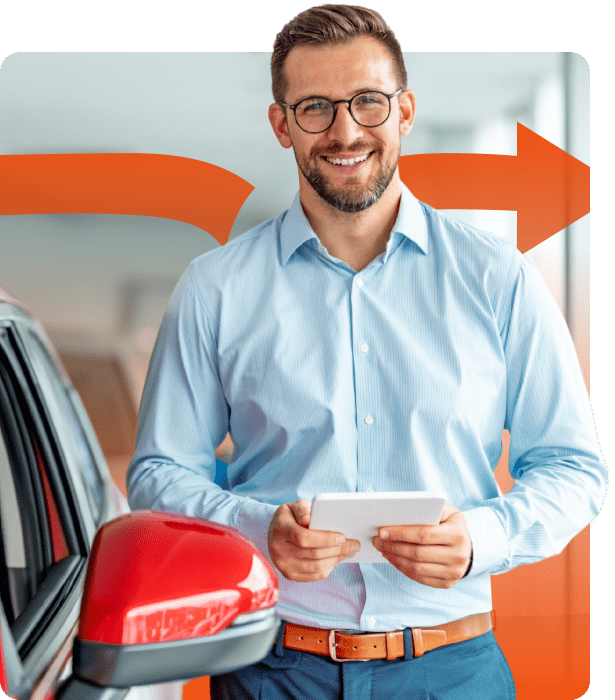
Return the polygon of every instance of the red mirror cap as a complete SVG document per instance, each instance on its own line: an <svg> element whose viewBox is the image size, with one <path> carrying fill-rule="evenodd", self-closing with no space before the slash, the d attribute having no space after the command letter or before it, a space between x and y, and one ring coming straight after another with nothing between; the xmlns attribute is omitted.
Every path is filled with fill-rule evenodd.
<svg viewBox="0 0 615 700"><path fill-rule="evenodd" d="M239 615L273 607L279 598L277 578L269 562L249 540L233 528L182 515L152 511L137 511L109 522L97 532L88 564L78 636L83 640L115 644L135 644L154 643L214 635L229 625Z"/></svg>

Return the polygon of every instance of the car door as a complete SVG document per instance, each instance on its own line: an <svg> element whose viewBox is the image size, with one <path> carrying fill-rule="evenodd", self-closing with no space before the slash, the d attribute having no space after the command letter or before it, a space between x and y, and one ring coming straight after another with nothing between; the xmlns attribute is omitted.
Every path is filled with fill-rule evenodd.
<svg viewBox="0 0 615 700"><path fill-rule="evenodd" d="M100 481L90 493L93 502L98 493L98 509L86 515L79 506L79 497L68 464L72 457L66 450L65 416L57 413L57 405L48 402L40 386L46 381L37 376L23 340L42 345L30 320L16 309L0 320L0 514L2 527L0 566L2 613L2 647L8 691L18 697L51 698L55 681L70 654L71 643L78 618L81 591L92 532L104 508Z"/></svg>
<svg viewBox="0 0 615 700"><path fill-rule="evenodd" d="M54 358L54 354L36 323L18 308L0 302L0 598L0 682L8 694L21 700L51 700L60 680L69 673L73 640L77 627L86 561L95 533L102 523L126 510L126 505L111 480L93 431L79 398ZM180 697L180 686L132 689L127 697L133 700L169 700Z"/></svg>

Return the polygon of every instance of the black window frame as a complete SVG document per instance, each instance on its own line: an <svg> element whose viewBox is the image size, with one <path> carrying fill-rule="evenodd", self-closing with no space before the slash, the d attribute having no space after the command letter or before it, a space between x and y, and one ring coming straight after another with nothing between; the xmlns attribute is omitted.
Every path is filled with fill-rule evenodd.
<svg viewBox="0 0 615 700"><path fill-rule="evenodd" d="M6 674L32 687L77 622L90 539L81 514L61 445L18 330L12 320L0 320L0 411L7 448L13 452L10 462L18 498L27 510L28 527L39 532L33 539L35 567L42 572L38 587L16 620L9 620L3 608L3 648L6 644L5 631L8 626L15 653ZM41 476L33 442L38 447L66 541L68 556L55 563L52 546L49 518ZM34 323L25 323L27 327L37 334ZM43 524L41 514L47 514L47 520Z"/></svg>
<svg viewBox="0 0 615 700"><path fill-rule="evenodd" d="M42 384L47 384L53 396L52 401L57 402L60 392L72 417L68 422L72 426L66 431L72 435L59 436L55 433L55 441L60 447L60 454L64 456L64 473L68 475L68 483L77 480L82 484L87 503L81 503L73 491L73 502L78 503L92 516L90 528L84 527L88 549L99 527L115 514L105 484L105 474L111 481L106 461L87 413L78 395L54 351L50 347L46 338L37 331L33 324L17 323L16 328L16 339L25 362L29 366L30 376L37 377L37 365L41 362L45 365L43 372L46 376ZM88 454L89 466L83 464L77 445L66 444L65 440L74 441L75 431L79 431L82 444ZM42 401L41 409L45 412L50 426L54 430L54 419L49 414L45 390L38 384L37 389ZM74 469L70 468L66 460L67 456L71 463L75 462ZM50 384L48 380L50 374L55 375ZM94 488L90 478L96 482ZM71 447L77 447L76 451Z"/></svg>
<svg viewBox="0 0 615 700"><path fill-rule="evenodd" d="M50 533L43 527L42 516L47 510L41 482L34 473L37 467L36 458L27 426L22 414L18 409L22 405L9 372L2 342L2 329L0 329L0 429L3 435L7 451L12 457L11 461L26 468L12 471L14 486L19 497L20 509L22 516L23 539L27 562L26 575L28 588L38 589L42 572L51 565L53 557ZM23 508L27 509L28 517L23 518ZM6 616L11 620L13 616L12 612Z"/></svg>

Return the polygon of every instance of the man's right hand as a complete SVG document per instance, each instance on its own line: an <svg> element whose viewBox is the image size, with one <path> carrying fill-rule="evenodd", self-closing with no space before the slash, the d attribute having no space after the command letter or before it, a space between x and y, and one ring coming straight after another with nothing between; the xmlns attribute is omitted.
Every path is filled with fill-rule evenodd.
<svg viewBox="0 0 615 700"><path fill-rule="evenodd" d="M275 512L268 530L268 543L271 557L275 565L286 579L301 582L309 582L325 579L339 562L354 555L360 548L360 543L356 540L347 540L342 533L313 530L308 529L310 520L311 504L307 501L302 499L292 503L282 504Z"/></svg>

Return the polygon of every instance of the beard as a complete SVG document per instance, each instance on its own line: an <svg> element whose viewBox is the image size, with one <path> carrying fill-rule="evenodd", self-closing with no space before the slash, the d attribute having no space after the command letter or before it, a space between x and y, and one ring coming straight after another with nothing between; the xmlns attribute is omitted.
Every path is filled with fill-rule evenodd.
<svg viewBox="0 0 615 700"><path fill-rule="evenodd" d="M401 146L398 146L397 153L388 162L382 162L380 168L371 181L359 189L352 187L353 183L350 177L346 186L334 187L326 176L322 172L318 164L322 156L333 157L342 150L341 144L332 144L330 148L325 151L315 149L311 152L309 161L301 159L294 149L295 157L298 166L307 181L318 195L326 202L337 210L347 213L357 213L363 211L378 202L393 178L397 167ZM362 143L357 143L350 149L343 149L347 152L364 153L368 151L372 151L370 158L375 157L382 153L382 147L370 148Z"/></svg>

